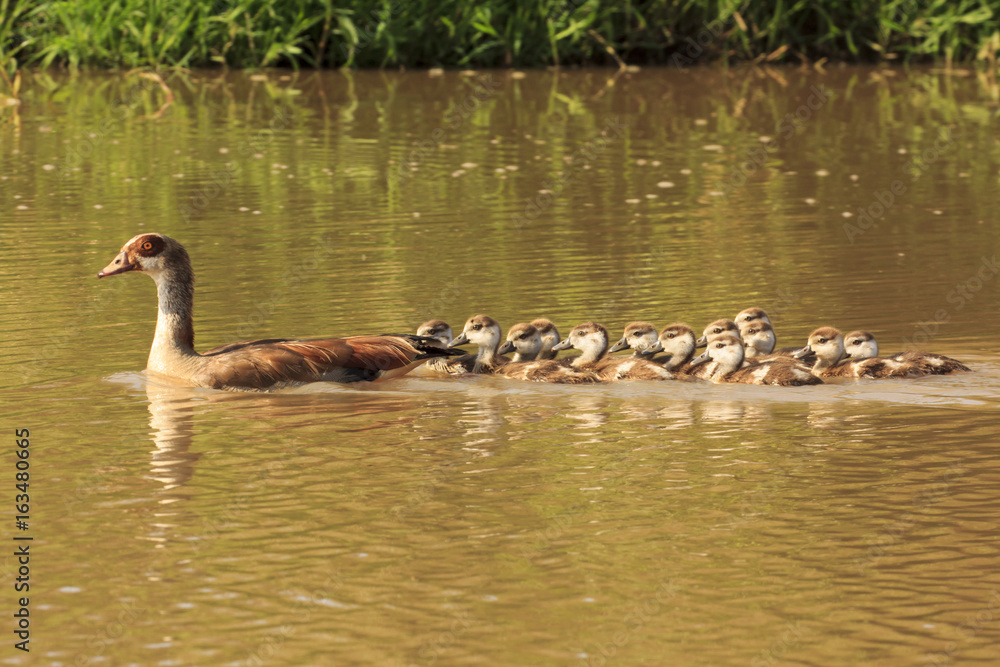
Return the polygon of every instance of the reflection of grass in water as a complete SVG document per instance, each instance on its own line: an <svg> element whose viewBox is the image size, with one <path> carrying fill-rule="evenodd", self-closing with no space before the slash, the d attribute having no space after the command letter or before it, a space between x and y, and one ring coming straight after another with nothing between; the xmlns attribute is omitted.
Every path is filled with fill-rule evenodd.
<svg viewBox="0 0 1000 667"><path fill-rule="evenodd" d="M799 52L812 59L874 60L884 58L994 61L1000 48L1000 32L996 27L1000 0L820 0L775 4L730 0L638 0L626 3L609 0L532 0L514 3L503 0L311 0L287 4L260 0L122 0L113 4L97 0L50 1L2 0L0 7L0 66L12 71L18 48L31 62L74 66L198 66L221 64L239 67L288 66L455 66L541 66L553 64L615 64L609 48L629 62L689 64L704 59L769 59L797 61Z"/></svg>

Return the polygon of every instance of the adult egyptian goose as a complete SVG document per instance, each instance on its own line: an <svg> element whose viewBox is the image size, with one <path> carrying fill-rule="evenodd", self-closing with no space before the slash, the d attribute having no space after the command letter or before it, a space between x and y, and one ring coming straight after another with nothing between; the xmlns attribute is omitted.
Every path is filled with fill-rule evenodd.
<svg viewBox="0 0 1000 667"><path fill-rule="evenodd" d="M101 278L138 271L150 275L157 287L159 309L155 334L147 365L148 370L177 378L194 386L233 390L262 390L319 381L344 382L384 379L402 375L431 358L452 355L453 351L439 348L430 339L409 335L381 335L317 339L270 339L238 342L216 348L199 355L194 349L193 309L194 275L188 253L179 242L162 234L139 234L126 243L113 261L97 275Z"/></svg>
<svg viewBox="0 0 1000 667"><path fill-rule="evenodd" d="M494 319L486 315L475 315L467 321L461 334L450 343L451 348L463 345L474 344L479 348L477 355L465 355L449 364L449 371L455 374L469 373L482 374L488 374L496 372L499 368L511 360L498 354L502 333L499 323Z"/></svg>
<svg viewBox="0 0 1000 667"><path fill-rule="evenodd" d="M640 356L645 351L654 346L657 342L658 336L656 328L654 325L648 322L637 321L628 324L625 328L622 338L613 345L607 352L612 353L627 349L634 349L633 356Z"/></svg>
<svg viewBox="0 0 1000 667"><path fill-rule="evenodd" d="M742 340L731 334L727 333L715 336L708 342L706 352L692 360L692 365L697 366L704 364L703 369L695 372L698 377L718 383L738 383L764 385L797 386L822 384L822 380L811 373L809 368L799 364L775 361L751 364L744 367L744 346Z"/></svg>
<svg viewBox="0 0 1000 667"><path fill-rule="evenodd" d="M972 372L969 368L957 360L946 356L918 351L908 351L889 355L884 358L910 366L911 374L935 375L948 374L956 372ZM875 337L869 332L860 330L849 333L845 338L845 353L849 359L864 359L879 357L879 348Z"/></svg>
<svg viewBox="0 0 1000 667"><path fill-rule="evenodd" d="M817 359L812 367L812 374L821 377L878 378L891 378L914 377L924 374L912 365L889 359L878 358L852 359L846 357L843 337L839 330L832 327L821 327L811 333L805 346L792 356L801 358L814 353Z"/></svg>
<svg viewBox="0 0 1000 667"><path fill-rule="evenodd" d="M506 342L497 350L499 354L515 353L510 362L500 368L499 373L506 377L528 381L573 384L595 383L600 380L594 372L573 368L567 360L536 359L543 347L541 335L533 325L524 323L514 325L509 331Z"/></svg>
<svg viewBox="0 0 1000 667"><path fill-rule="evenodd" d="M558 330L552 321L544 318L539 318L530 322L531 326L535 327L541 337L542 347L536 358L540 360L551 359L555 359L558 354L558 352L551 349L562 340Z"/></svg>
<svg viewBox="0 0 1000 667"><path fill-rule="evenodd" d="M452 329L449 324L439 319L434 319L425 322L419 326L416 332L417 336L424 336L432 339L438 342L437 346L446 349L449 347L453 339L453 334ZM435 357L427 361L425 368L431 371L444 374L449 373L448 366L452 359L451 357Z"/></svg>
<svg viewBox="0 0 1000 667"><path fill-rule="evenodd" d="M575 369L594 371L602 381L611 381L649 379L660 380L673 378L673 374L661 366L646 359L633 357L619 358L609 358L605 356L609 346L608 331L601 325L590 321L579 325L572 330L567 338L552 348L558 350L574 348L581 350L582 354L569 360Z"/></svg>

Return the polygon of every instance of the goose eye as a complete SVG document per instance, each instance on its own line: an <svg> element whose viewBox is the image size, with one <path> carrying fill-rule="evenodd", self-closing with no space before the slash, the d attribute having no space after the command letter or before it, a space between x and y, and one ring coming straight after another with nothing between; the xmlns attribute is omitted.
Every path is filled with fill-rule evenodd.
<svg viewBox="0 0 1000 667"><path fill-rule="evenodd" d="M148 242L143 243L142 248L145 250L151 250L153 246L151 242L147 241Z"/></svg>

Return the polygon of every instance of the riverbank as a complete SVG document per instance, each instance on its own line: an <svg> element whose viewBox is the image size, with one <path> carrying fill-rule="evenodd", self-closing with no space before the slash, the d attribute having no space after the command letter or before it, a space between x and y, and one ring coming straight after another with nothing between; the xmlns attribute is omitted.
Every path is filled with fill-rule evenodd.
<svg viewBox="0 0 1000 667"><path fill-rule="evenodd" d="M993 66L1000 51L1000 0L965 0L953 3L929 3L918 0L821 0L793 5L776 15L769 3L700 0L680 6L665 0L537 0L512 8L506 0L453 1L419 0L349 0L336 7L328 0L275 4L261 0L176 0L168 7L142 0L123 0L110 6L100 0L51 1L12 0L0 20L0 66L9 77L22 65L80 67L166 67L423 68L436 67L459 68L650 64L686 66L719 60L785 62L832 60L853 62L902 61L979 62Z"/></svg>

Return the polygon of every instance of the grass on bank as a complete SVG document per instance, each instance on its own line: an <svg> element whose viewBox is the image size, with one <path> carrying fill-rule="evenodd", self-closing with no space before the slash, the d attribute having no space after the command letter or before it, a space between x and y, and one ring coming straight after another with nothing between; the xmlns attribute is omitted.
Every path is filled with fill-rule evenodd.
<svg viewBox="0 0 1000 667"><path fill-rule="evenodd" d="M827 59L854 61L898 60L903 61L943 60L995 64L1000 47L1000 0L595 0L214 0L0 0L0 67L8 77L22 65L81 67L389 67L480 67L615 64L617 55L627 63L687 65L721 59L788 61Z"/></svg>

